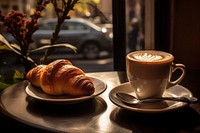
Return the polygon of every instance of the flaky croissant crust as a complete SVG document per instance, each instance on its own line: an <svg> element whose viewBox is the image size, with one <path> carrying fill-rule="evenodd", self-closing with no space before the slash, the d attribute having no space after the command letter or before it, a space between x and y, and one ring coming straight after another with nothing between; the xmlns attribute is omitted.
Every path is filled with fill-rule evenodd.
<svg viewBox="0 0 200 133"><path fill-rule="evenodd" d="M57 60L47 65L41 65L37 66L29 71L26 76L28 81L29 81L34 85L38 87L41 87L44 92L51 95L68 95L76 97L81 96L89 95L93 94L95 90L93 82L88 76L86 76L84 72L79 68L73 65L70 61L60 59L62 60Z"/></svg>

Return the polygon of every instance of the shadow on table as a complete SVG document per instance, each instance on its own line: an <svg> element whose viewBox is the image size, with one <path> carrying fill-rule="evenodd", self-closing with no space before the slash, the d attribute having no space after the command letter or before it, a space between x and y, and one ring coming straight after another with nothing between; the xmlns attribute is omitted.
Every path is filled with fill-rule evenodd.
<svg viewBox="0 0 200 133"><path fill-rule="evenodd" d="M195 133L200 132L200 124L199 126L200 120L200 115L190 107L185 107L185 108L178 110L170 112L162 113L149 113L149 114L134 112L126 110L119 108L117 108L111 113L110 118L113 122L124 128L131 130L136 133L170 133L182 132L187 133Z"/></svg>
<svg viewBox="0 0 200 133"><path fill-rule="evenodd" d="M68 132L72 132L77 130L80 131L85 130L89 127L86 126L92 125L94 123L95 119L99 117L99 115L106 111L107 107L107 105L105 101L101 97L97 97L85 101L80 103L72 104L53 104L45 102L37 101L33 99L28 102L27 110L33 117L32 122L36 121L35 122L35 127L43 128L57 132L59 132L67 130ZM34 123L30 123L31 126Z"/></svg>
<svg viewBox="0 0 200 133"><path fill-rule="evenodd" d="M72 104L59 104L44 102L35 100L29 97L27 97L28 102L29 100L27 108L28 112L35 116L40 116L53 117L70 118L77 117L79 118L90 117L98 115L102 113L107 109L107 105L105 101L102 98L98 97L90 99L80 103Z"/></svg>

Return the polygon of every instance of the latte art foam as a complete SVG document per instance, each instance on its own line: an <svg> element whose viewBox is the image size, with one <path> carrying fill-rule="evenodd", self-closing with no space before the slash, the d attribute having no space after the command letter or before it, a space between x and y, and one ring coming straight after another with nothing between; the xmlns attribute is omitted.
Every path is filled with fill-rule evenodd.
<svg viewBox="0 0 200 133"><path fill-rule="evenodd" d="M154 55L147 53L145 53L141 55L133 55L135 59L137 59L143 61L154 61L162 59L163 57L159 55Z"/></svg>
<svg viewBox="0 0 200 133"><path fill-rule="evenodd" d="M165 63L169 63L173 61L174 59L173 55L172 54L161 51L151 50L139 50L141 51L136 51L132 52L127 55L127 60L130 60L135 61L139 63L152 64Z"/></svg>

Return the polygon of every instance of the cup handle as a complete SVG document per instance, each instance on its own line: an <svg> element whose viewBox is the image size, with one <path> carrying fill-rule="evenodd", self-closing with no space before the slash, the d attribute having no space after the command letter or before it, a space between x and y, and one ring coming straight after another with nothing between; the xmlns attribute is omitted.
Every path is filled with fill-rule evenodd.
<svg viewBox="0 0 200 133"><path fill-rule="evenodd" d="M174 71L175 72L178 68L179 69L183 72L182 73L179 77L180 78L175 79L177 80L172 81L170 80L167 88L169 88L179 83L183 80L184 77L186 72L186 68L185 65L181 64L178 64L172 63L172 75Z"/></svg>

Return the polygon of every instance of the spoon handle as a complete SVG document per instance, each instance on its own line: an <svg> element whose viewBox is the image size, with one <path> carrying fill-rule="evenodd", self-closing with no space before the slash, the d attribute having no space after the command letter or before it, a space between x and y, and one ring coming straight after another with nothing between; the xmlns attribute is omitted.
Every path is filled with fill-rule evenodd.
<svg viewBox="0 0 200 133"><path fill-rule="evenodd" d="M189 98L183 97L161 97L159 98L151 98L140 100L142 102L148 102L146 101L151 102L158 101L167 100L178 101L192 103L197 102L197 98L193 97L187 97Z"/></svg>
<svg viewBox="0 0 200 133"><path fill-rule="evenodd" d="M189 98L185 97L162 97L166 100L170 100L179 101L191 103L197 102L198 99L195 97L187 97Z"/></svg>
<svg viewBox="0 0 200 133"><path fill-rule="evenodd" d="M190 103L194 103L198 102L198 99L195 97L165 97L149 98L140 100L135 97L132 95L126 93L122 93L118 92L120 93L116 93L116 96L122 101L129 104L137 104L143 102L156 102L166 100L177 101Z"/></svg>

